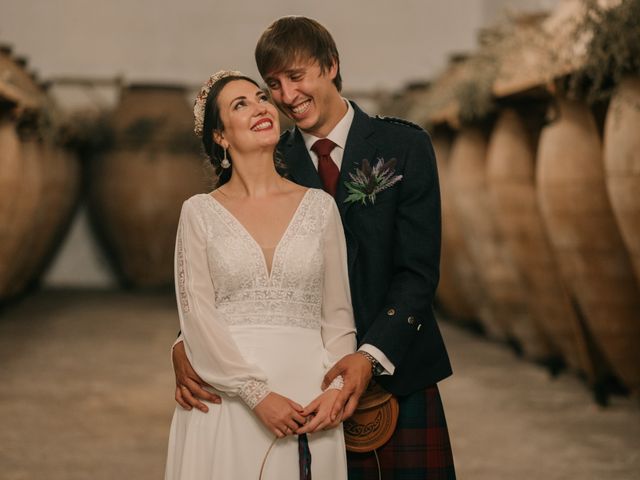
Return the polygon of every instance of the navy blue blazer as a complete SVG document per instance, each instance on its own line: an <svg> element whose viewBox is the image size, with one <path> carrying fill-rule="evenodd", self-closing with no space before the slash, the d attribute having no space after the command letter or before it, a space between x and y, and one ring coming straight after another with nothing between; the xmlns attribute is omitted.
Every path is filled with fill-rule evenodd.
<svg viewBox="0 0 640 480"><path fill-rule="evenodd" d="M441 228L439 187L435 156L429 135L417 126L394 119L370 117L352 102L355 114L346 142L336 197L345 232L348 254L348 267L353 305L359 344L366 343L376 346L394 363L396 369L393 375L376 377L377 382L396 395L406 395L434 384L452 374L446 349L433 312L434 296L439 278ZM402 180L390 188L378 194L374 204L344 203L348 194L344 183L365 158L373 165L378 158L397 160L396 174L403 175ZM278 148L284 157L291 180L304 186L322 188L318 174L307 151L301 134L296 128L283 133Z"/></svg>

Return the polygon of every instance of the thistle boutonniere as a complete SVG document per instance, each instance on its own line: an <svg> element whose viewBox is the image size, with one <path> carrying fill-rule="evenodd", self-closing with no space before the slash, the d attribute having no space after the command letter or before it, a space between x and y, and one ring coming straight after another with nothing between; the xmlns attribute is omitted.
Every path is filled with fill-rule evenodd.
<svg viewBox="0 0 640 480"><path fill-rule="evenodd" d="M345 182L349 195L343 202L350 203L360 202L365 206L368 200L372 205L375 203L376 195L400 181L404 177L401 175L395 175L395 166L397 162L395 157L385 162L383 158L378 158L376 164L372 167L368 160L364 159L360 168L356 168L355 173L349 173L350 181Z"/></svg>

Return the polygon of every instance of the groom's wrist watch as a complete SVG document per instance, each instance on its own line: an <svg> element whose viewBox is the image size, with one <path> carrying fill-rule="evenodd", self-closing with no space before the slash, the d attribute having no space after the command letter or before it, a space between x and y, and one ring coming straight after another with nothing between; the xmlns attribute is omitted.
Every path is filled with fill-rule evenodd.
<svg viewBox="0 0 640 480"><path fill-rule="evenodd" d="M368 352L362 350L358 350L357 353L363 355L371 364L371 370L373 376L382 375L385 370L383 366Z"/></svg>

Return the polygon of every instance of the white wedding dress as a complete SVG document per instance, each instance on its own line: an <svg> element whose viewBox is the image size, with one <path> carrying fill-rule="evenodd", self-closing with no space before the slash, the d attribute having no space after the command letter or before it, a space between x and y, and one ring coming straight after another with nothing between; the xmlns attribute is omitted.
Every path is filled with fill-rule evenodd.
<svg viewBox="0 0 640 480"><path fill-rule="evenodd" d="M320 394L323 376L334 362L355 350L355 331L349 290L345 240L339 213L332 197L320 190L310 189L304 195L273 254L271 270L262 249L245 228L225 207L209 194L197 195L184 202L177 234L175 263L176 285L180 323L188 357L197 373L223 397L220 405L208 403L209 413L176 407L171 426L165 480L257 480L263 460L274 438L251 410L271 391L284 395L304 406ZM312 461L312 479L317 480L339 480L347 478L343 430L339 428L308 435ZM265 462L263 480L299 480L297 436L277 440Z"/></svg>

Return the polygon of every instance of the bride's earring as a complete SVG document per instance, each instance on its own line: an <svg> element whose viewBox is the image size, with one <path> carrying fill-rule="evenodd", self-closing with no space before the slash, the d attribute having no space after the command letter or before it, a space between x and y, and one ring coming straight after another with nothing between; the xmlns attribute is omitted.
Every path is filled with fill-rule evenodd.
<svg viewBox="0 0 640 480"><path fill-rule="evenodd" d="M224 154L223 158L221 162L221 166L223 169L227 169L232 165L227 157L227 148L224 148L223 146Z"/></svg>

